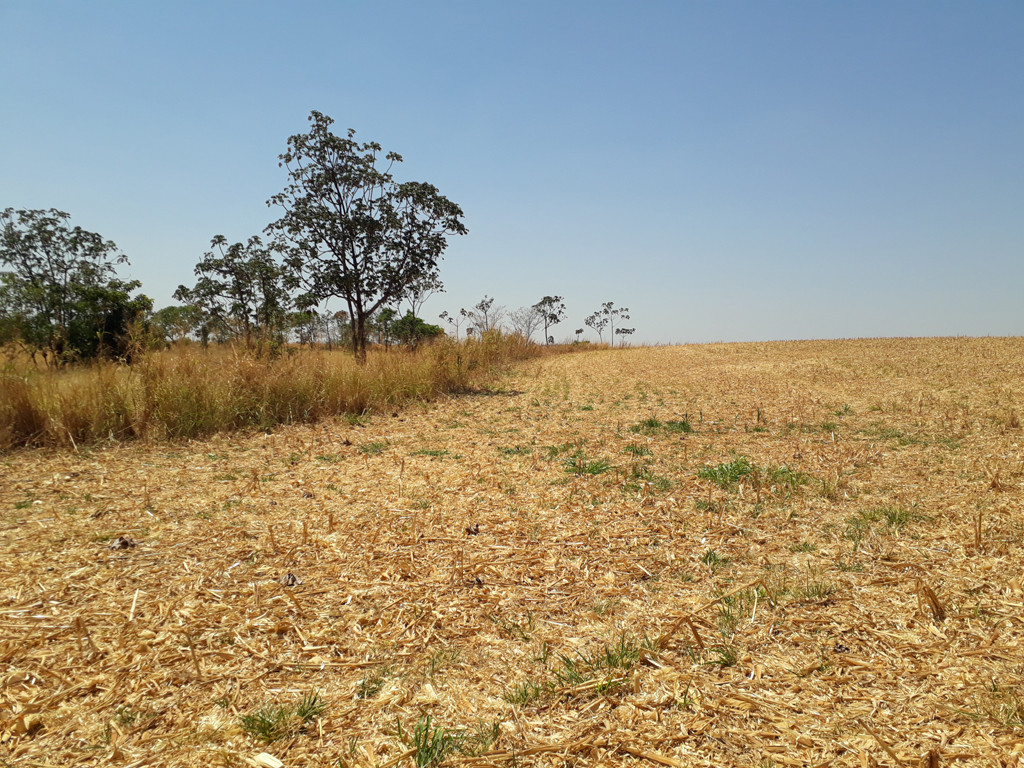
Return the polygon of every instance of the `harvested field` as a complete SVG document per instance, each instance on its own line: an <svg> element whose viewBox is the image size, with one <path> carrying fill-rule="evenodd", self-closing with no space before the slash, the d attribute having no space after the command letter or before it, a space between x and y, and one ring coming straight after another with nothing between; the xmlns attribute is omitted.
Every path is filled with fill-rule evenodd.
<svg viewBox="0 0 1024 768"><path fill-rule="evenodd" d="M1024 765L1024 338L800 342L612 350L529 361L488 391L367 418L182 444L141 444L68 452L19 452L5 456L0 491L1 760L14 765L345 766L454 765L839 766Z"/></svg>

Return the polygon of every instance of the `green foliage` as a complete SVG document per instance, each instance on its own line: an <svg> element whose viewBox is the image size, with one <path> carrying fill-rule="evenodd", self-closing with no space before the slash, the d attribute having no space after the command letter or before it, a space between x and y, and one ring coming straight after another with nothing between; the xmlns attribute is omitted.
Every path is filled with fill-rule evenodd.
<svg viewBox="0 0 1024 768"><path fill-rule="evenodd" d="M721 555L712 549L708 549L703 554L700 559L702 563L708 566L714 571L730 562L729 558Z"/></svg>
<svg viewBox="0 0 1024 768"><path fill-rule="evenodd" d="M17 210L8 207L0 215L0 266L10 271L0 272L0 342L19 342L34 356L39 352L47 362L58 364L99 357L128 358L131 352L133 326L140 324L152 308L152 301L144 295L131 296L142 285L137 281L123 281L116 277L116 265L128 261L114 243L81 228L68 226L69 214L56 210Z"/></svg>
<svg viewBox="0 0 1024 768"><path fill-rule="evenodd" d="M746 457L738 456L731 461L715 466L701 468L698 472L698 477L713 482L726 490L733 489L741 481L749 478L764 485L779 486L791 490L809 481L807 476L785 465L774 467L758 467L750 462Z"/></svg>
<svg viewBox="0 0 1024 768"><path fill-rule="evenodd" d="M377 695L383 687L387 678L391 674L392 668L389 666L384 666L371 671L362 678L356 693L358 699L370 699Z"/></svg>
<svg viewBox="0 0 1024 768"><path fill-rule="evenodd" d="M654 652L654 645L645 638L638 640L622 634L615 643L607 644L589 656L578 651L574 657L558 653L559 665L552 671L555 687L568 688L575 688L597 683L590 690L599 695L611 690L621 682L621 676L630 671L641 659L645 652Z"/></svg>
<svg viewBox="0 0 1024 768"><path fill-rule="evenodd" d="M252 236L245 244L239 242L229 245L224 235L216 235L211 242L211 249L195 267L195 274L199 279L192 289L179 285L173 298L197 307L205 319L201 332L205 338L211 328L216 327L230 336L244 339L247 346L260 352L283 341L284 323L291 304L284 268L275 260L272 249L265 248L259 236Z"/></svg>
<svg viewBox="0 0 1024 768"><path fill-rule="evenodd" d="M624 448L624 452L628 453L635 456L647 456L652 455L652 451L649 448L632 443Z"/></svg>
<svg viewBox="0 0 1024 768"><path fill-rule="evenodd" d="M411 312L407 312L403 317L391 323L390 333L398 342L414 348L422 341L440 336L444 333L441 327L427 323L415 316Z"/></svg>
<svg viewBox="0 0 1024 768"><path fill-rule="evenodd" d="M169 344L182 341L195 332L202 338L204 329L208 330L210 319L198 306L191 304L184 305L174 305L162 308L154 313L149 319L150 333L152 338L164 344Z"/></svg>
<svg viewBox="0 0 1024 768"><path fill-rule="evenodd" d="M507 691L503 696L504 700L511 704L522 706L528 706L542 698L550 692L550 687L533 680L526 680Z"/></svg>
<svg viewBox="0 0 1024 768"><path fill-rule="evenodd" d="M374 142L358 144L351 129L344 138L331 133L332 118L314 110L309 117L310 132L289 137L287 150L279 157L291 180L282 192L270 198L269 204L283 208L283 216L268 227L287 250L287 265L304 292L301 303L310 307L332 297L344 299L350 313L353 347L358 362L366 362L367 320L382 307L393 306L423 284L438 286L438 262L447 246L447 236L466 234L461 208L440 194L434 186L420 182L397 183L389 170L403 159L393 151L380 158L382 147ZM377 167L381 158L387 163L383 168Z"/></svg>
<svg viewBox="0 0 1024 768"><path fill-rule="evenodd" d="M525 642L529 641L535 628L534 624L534 620L532 612L528 612L525 622L516 622L499 615L491 615L487 617L492 623L511 638L520 640Z"/></svg>

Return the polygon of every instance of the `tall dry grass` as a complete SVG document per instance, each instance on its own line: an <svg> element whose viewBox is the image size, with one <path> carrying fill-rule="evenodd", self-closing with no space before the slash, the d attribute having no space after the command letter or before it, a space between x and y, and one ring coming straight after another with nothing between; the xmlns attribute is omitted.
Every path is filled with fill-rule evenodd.
<svg viewBox="0 0 1024 768"><path fill-rule="evenodd" d="M149 354L131 367L104 362L60 370L38 370L10 365L0 376L0 450L31 446L75 447L100 441L187 439L238 429L268 429L280 424L315 421L340 414L360 414L392 407L410 401L480 387L511 362L555 351L523 341L522 337L494 334L460 343L445 339L417 350L370 351L366 367L357 366L349 352L292 351L275 359L258 359L237 350L190 346Z"/></svg>

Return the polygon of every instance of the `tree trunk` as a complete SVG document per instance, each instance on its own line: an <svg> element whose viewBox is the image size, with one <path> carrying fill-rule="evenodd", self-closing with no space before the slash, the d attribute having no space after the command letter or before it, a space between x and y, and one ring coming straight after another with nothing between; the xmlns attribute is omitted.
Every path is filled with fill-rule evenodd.
<svg viewBox="0 0 1024 768"><path fill-rule="evenodd" d="M353 349L356 363L361 366L366 364L365 317L360 313L356 313L353 318Z"/></svg>

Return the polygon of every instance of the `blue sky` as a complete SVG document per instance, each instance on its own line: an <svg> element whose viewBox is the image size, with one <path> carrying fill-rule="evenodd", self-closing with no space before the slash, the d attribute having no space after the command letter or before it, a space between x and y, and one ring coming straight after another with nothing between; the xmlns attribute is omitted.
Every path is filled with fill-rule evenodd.
<svg viewBox="0 0 1024 768"><path fill-rule="evenodd" d="M425 319L475 303L486 294L512 310L551 294L564 295L571 315L555 335L571 334L604 300L630 307L636 342L663 343L841 337L1024 334L1024 3L1014 2L424 2L68 2L0 0L0 208L60 208L80 225L115 240L131 259L130 273L162 307L217 235L244 241L278 215L264 204L287 180L276 158L314 109L405 157L397 177L431 182L464 209L470 234L452 241L441 271L448 290L427 304Z"/></svg>

